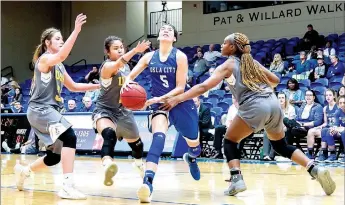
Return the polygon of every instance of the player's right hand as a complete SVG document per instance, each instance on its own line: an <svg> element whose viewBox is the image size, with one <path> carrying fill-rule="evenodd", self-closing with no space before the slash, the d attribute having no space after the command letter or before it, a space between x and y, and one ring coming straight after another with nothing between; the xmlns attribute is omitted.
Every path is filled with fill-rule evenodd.
<svg viewBox="0 0 345 205"><path fill-rule="evenodd" d="M137 53L142 53L150 47L151 42L147 40L143 40L142 42L139 41L137 45L134 49Z"/></svg>
<svg viewBox="0 0 345 205"><path fill-rule="evenodd" d="M81 30L82 25L85 23L86 23L87 16L81 13L82 14L79 14L76 18L75 22L75 26L74 30L77 32L80 32Z"/></svg>
<svg viewBox="0 0 345 205"><path fill-rule="evenodd" d="M120 93L121 95L124 91L128 91L129 87L130 89L133 84L138 84L138 83L128 79L129 80L126 80L124 84L123 84L121 88Z"/></svg>

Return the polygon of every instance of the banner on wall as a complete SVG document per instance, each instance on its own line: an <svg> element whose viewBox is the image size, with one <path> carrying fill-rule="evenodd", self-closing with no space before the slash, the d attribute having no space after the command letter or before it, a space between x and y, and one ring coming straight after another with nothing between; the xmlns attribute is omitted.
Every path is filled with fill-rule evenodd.
<svg viewBox="0 0 345 205"><path fill-rule="evenodd" d="M100 150L103 144L103 139L100 134L96 134L93 128L93 123L91 119L91 114L68 114L63 116L73 125L72 129L73 128L77 137L77 150ZM9 145L12 149L19 139L23 144L28 138L30 133L31 128L26 116L26 114L5 114L1 116L1 132L2 142L5 138L9 141ZM144 151L147 152L151 145L152 139L152 135L148 129L148 111L147 113L135 114L135 119L138 126L140 136L142 141L144 145ZM177 132L174 127L170 127L166 135L165 146L163 152L167 152L169 153L173 151L175 141ZM117 151L131 151L128 143L124 140L117 142L115 149Z"/></svg>

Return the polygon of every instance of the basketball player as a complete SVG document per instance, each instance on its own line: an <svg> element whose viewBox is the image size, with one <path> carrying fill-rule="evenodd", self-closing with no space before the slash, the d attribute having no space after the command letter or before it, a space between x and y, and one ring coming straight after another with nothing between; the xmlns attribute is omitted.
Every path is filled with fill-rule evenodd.
<svg viewBox="0 0 345 205"><path fill-rule="evenodd" d="M159 103L169 96L174 96L184 92L186 87L186 82L188 70L188 63L186 55L174 47L173 43L177 41L177 30L171 25L168 24L161 27L159 33L159 50L145 54L127 77L125 85L123 86L124 90L147 66L151 75L152 93L153 98L147 101L146 106L151 106L153 113L151 117L152 129L153 136L152 143L147 156L145 176L142 185L138 191L138 197L141 202L151 202L153 188L152 183L156 172L159 159L164 148L166 133L169 126L169 122L175 126L176 130L184 136L189 146L188 153L184 154L183 158L189 164L191 176L196 180L200 180L200 172L197 164L196 159L200 154L201 150L198 137L198 118L197 109L193 101L189 100L179 105L168 113L159 109Z"/></svg>
<svg viewBox="0 0 345 205"><path fill-rule="evenodd" d="M63 180L63 186L58 194L61 198L72 199L86 199L86 196L74 188L73 176L73 172L77 138L71 125L60 113L63 107L61 91L64 84L70 91L79 92L98 89L99 84L87 84L75 83L67 73L62 63L68 56L75 42L83 24L86 22L86 16L80 13L75 20L75 28L65 43L59 30L52 28L46 29L41 36L41 43L37 48L33 56L34 70L34 75L31 88L31 96L27 112L28 121L38 138L43 141L47 148L47 154L29 165L25 167L19 164L15 165L16 185L18 190L22 191L25 179L29 177L32 172L36 172L47 167L56 165L62 160Z"/></svg>
<svg viewBox="0 0 345 205"><path fill-rule="evenodd" d="M336 187L335 182L331 179L329 171L315 165L313 161L306 157L303 152L297 149L293 146L287 144L284 138L283 123L283 114L276 96L272 88L276 86L279 82L279 78L253 59L250 53L250 43L248 38L244 34L238 33L233 33L225 38L222 48L222 55L229 56L226 62L219 66L213 74L204 82L193 87L188 91L184 93L166 100L165 104L161 108L165 110L169 110L180 103L198 96L217 85L225 78L230 85L231 92L239 102L239 107L237 115L227 130L224 142L224 150L230 170L230 185L224 194L232 196L247 189L240 170L240 152L237 145L244 138L254 132L260 131L264 128L271 143L275 151L284 157L291 159L298 164L306 168L312 177L318 181L327 195L332 194Z"/></svg>
<svg viewBox="0 0 345 205"><path fill-rule="evenodd" d="M124 47L121 38L114 36L110 36L105 39L104 45L106 54L108 59L104 61L99 70L100 74L100 83L101 85L100 94L97 100L96 107L93 113L92 117L96 131L102 135L104 142L101 151L101 155L105 173L104 185L109 186L113 184L113 176L117 173L118 169L117 165L113 160L115 146L118 138L120 139L124 138L128 143L132 150L132 156L135 158L134 167L137 167L142 173L144 170L142 161L143 151L143 144L139 136L139 132L132 112L129 110L123 107L120 101L120 91L122 86L125 81L125 75L121 70L135 54L143 52L149 47L150 43L145 41L139 44L132 50L125 54Z"/></svg>

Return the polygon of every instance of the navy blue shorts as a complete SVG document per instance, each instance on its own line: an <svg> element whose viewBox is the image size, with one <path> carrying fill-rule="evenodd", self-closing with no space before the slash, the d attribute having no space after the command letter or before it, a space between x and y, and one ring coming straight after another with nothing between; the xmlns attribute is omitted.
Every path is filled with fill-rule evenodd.
<svg viewBox="0 0 345 205"><path fill-rule="evenodd" d="M153 111L152 117L153 116L157 115L157 113L165 113L168 117L170 123L169 126L174 125L175 129L183 136L189 139L194 140L198 138L199 127L198 126L199 117L198 116L197 109L194 102L192 100L188 100L179 104L167 113L164 112L159 110L159 106L162 104L157 104L151 105L150 109ZM150 127L149 126L151 132L151 125Z"/></svg>

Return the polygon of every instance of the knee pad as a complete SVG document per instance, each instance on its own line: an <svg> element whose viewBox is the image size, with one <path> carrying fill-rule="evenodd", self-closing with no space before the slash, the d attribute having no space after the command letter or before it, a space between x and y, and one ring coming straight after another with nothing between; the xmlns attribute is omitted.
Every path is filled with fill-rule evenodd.
<svg viewBox="0 0 345 205"><path fill-rule="evenodd" d="M164 148L165 140L166 137L164 133L158 132L153 134L153 138L152 143L147 156L147 162L152 162L156 164L158 164L159 158L160 157L162 153Z"/></svg>
<svg viewBox="0 0 345 205"><path fill-rule="evenodd" d="M62 133L58 139L60 139L63 143L63 147L67 147L76 149L76 146L77 138L73 129L72 128L68 128L64 133Z"/></svg>
<svg viewBox="0 0 345 205"><path fill-rule="evenodd" d="M227 139L224 139L224 153L226 157L227 161L228 162L232 160L236 159L240 160L241 156L240 150L238 148L238 143L231 141Z"/></svg>
<svg viewBox="0 0 345 205"><path fill-rule="evenodd" d="M116 134L114 129L110 127L108 127L102 130L101 134L104 140L103 145L101 151L101 155L102 159L104 156L110 156L111 158L114 157L114 151L117 139Z"/></svg>
<svg viewBox="0 0 345 205"><path fill-rule="evenodd" d="M275 151L282 156L287 158L291 159L291 157L293 153L296 149L296 147L291 145L289 145L287 144L285 139L284 138L276 141L270 140L272 146Z"/></svg>
<svg viewBox="0 0 345 205"><path fill-rule="evenodd" d="M143 144L140 138L136 141L131 143L128 143L132 150L132 156L136 159L141 159L143 156Z"/></svg>
<svg viewBox="0 0 345 205"><path fill-rule="evenodd" d="M45 165L49 166L53 166L59 163L61 159L61 155L60 154L56 154L52 152L49 150L48 149L47 154L43 159L43 160L45 164Z"/></svg>

